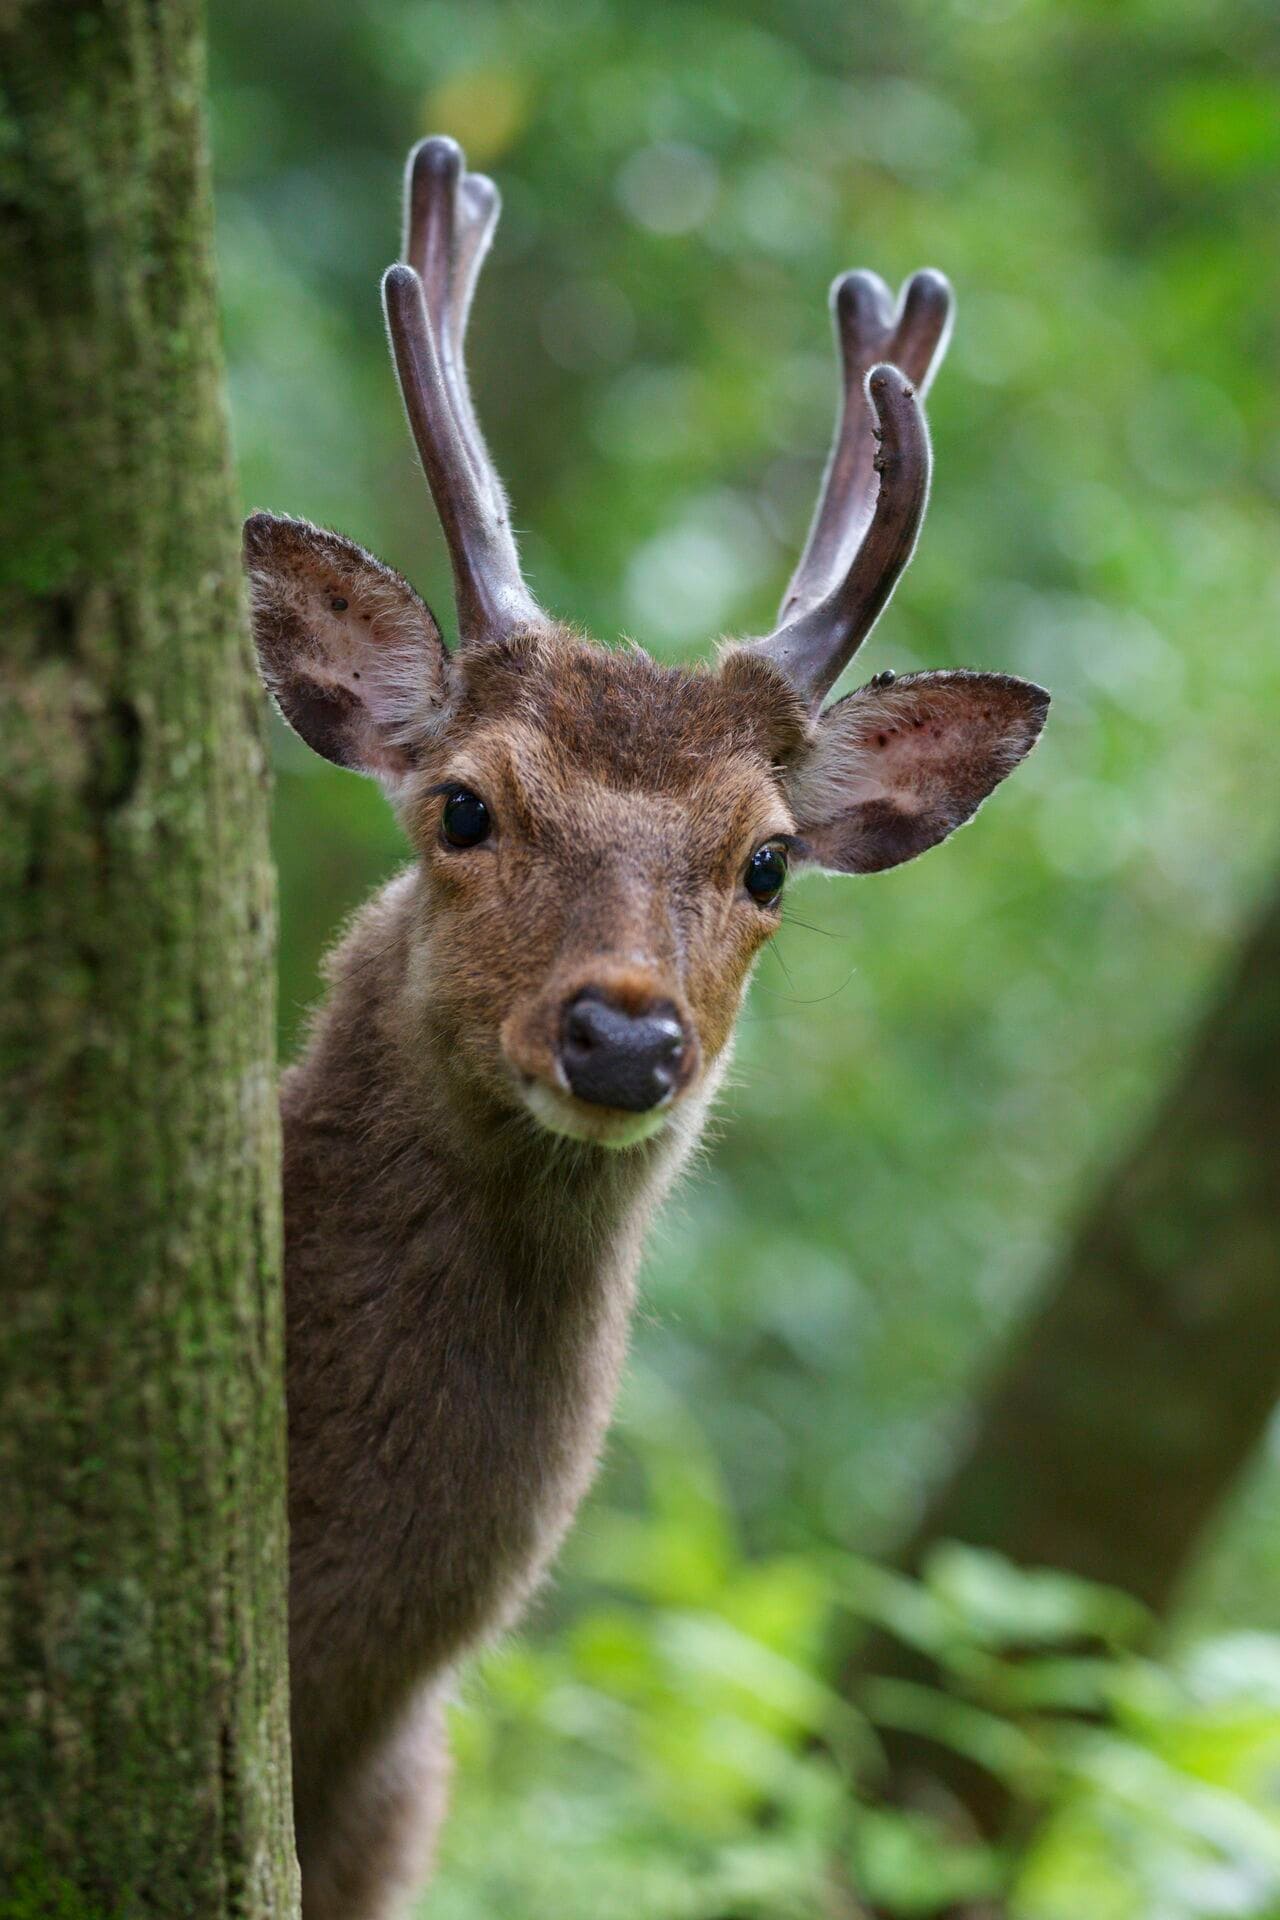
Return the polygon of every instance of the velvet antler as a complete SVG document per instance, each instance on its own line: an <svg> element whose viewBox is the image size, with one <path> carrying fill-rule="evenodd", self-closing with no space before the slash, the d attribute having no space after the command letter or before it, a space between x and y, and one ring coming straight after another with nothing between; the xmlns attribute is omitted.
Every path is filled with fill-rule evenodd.
<svg viewBox="0 0 1280 1920"><path fill-rule="evenodd" d="M501 209L497 189L487 177L466 172L462 150L450 138L436 137L421 142L410 154L406 176L404 261L388 269L383 281L383 298L395 364L408 417L450 552L462 641L481 642L545 623L545 617L523 580L503 488L479 431L468 390L463 353L471 297Z"/></svg>
<svg viewBox="0 0 1280 1920"><path fill-rule="evenodd" d="M844 275L833 285L831 302L841 362L842 406L821 493L806 546L781 605L777 630L754 647L775 663L815 709L870 632L912 555L927 501L931 463L929 439L920 402L945 350L952 316L951 290L943 275L928 269L910 279L895 312L888 288L871 272Z"/></svg>

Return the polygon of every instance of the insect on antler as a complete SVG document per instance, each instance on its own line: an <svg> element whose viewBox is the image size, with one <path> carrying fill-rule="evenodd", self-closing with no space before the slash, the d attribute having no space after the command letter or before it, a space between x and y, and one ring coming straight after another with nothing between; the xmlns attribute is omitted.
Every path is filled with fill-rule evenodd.
<svg viewBox="0 0 1280 1920"><path fill-rule="evenodd" d="M500 212L499 191L487 177L466 172L462 151L450 138L437 137L422 141L409 155L405 193L404 261L389 268L383 279L383 298L393 354L405 407L450 552L462 640L482 643L518 629L545 625L545 617L523 580L503 488L480 433L468 391L464 360L465 335L472 294Z"/></svg>
<svg viewBox="0 0 1280 1920"><path fill-rule="evenodd" d="M944 275L926 269L911 277L895 310L889 290L877 275L862 270L844 275L832 287L831 301L842 372L842 406L821 492L806 546L781 604L778 629L754 647L777 665L815 709L872 629L912 555L927 501L931 463L930 444L920 402L945 351L952 318L952 294Z"/></svg>

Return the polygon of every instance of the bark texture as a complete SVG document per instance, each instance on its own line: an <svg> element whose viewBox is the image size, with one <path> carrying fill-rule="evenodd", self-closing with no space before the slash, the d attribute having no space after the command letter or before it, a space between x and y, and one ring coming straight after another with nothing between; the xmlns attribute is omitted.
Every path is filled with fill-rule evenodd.
<svg viewBox="0 0 1280 1920"><path fill-rule="evenodd" d="M0 531L0 1137L5 1334L0 1379L0 1904L4 1917L291 1916L296 1910L287 1742L277 1136L271 1042L273 915L261 712L241 609L237 539L220 384L202 101L202 21L194 0L4 0L0 7L0 408L6 424Z"/></svg>
<svg viewBox="0 0 1280 1920"><path fill-rule="evenodd" d="M981 1404L968 1443L899 1560L916 1571L931 1544L947 1538L994 1549L1018 1563L1058 1568L1125 1590L1164 1614L1204 1534L1261 1438L1280 1391L1280 890L1259 915L1158 1112L1087 1218L1070 1256L1014 1342ZM893 1743L900 1771L922 1768L955 1787L983 1826L999 1829L1008 1806L999 1787L948 1753L903 1740ZM852 1686L868 1671L925 1674L906 1653L879 1642L860 1651L849 1672Z"/></svg>

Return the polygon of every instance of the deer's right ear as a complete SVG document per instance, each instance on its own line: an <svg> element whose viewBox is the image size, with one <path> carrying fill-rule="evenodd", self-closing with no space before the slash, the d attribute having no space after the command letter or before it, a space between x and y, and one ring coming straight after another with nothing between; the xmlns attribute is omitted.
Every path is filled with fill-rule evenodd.
<svg viewBox="0 0 1280 1920"><path fill-rule="evenodd" d="M263 677L289 724L312 748L335 764L378 777L393 787L413 766L417 740L427 733L447 694L448 658L436 620L424 602L401 576L351 541L301 520L256 513L244 523L243 553L251 590L252 627Z"/></svg>

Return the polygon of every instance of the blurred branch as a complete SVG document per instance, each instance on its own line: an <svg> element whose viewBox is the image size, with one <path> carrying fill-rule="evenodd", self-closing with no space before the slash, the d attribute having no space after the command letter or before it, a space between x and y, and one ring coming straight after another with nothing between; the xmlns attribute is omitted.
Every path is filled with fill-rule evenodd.
<svg viewBox="0 0 1280 1920"><path fill-rule="evenodd" d="M959 1463L935 1495L899 1563L913 1573L940 1539L995 1549L1017 1563L1055 1568L1124 1590L1164 1613L1205 1532L1256 1446L1280 1394L1280 899L1278 891L1250 932L1167 1097L1139 1143L1113 1174L1059 1273L1021 1331L983 1399ZM1012 1810L1005 1789L973 1764L915 1736L887 1736L893 1798L947 1789L984 1833L1007 1833ZM939 1678L925 1659L878 1637L849 1659L844 1684L857 1693L870 1675Z"/></svg>

